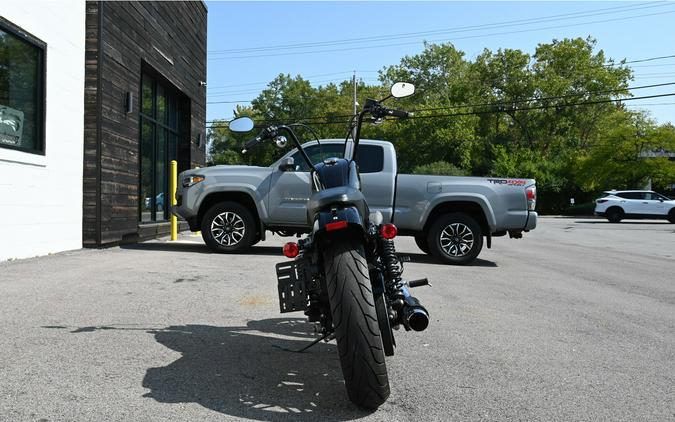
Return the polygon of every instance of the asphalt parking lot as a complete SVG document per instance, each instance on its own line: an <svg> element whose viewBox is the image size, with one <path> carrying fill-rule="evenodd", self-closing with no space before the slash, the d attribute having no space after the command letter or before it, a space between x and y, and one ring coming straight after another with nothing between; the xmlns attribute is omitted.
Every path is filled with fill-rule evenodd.
<svg viewBox="0 0 675 422"><path fill-rule="evenodd" d="M376 412L362 412L347 401L334 344L322 344L303 354L288 353L277 347L302 347L311 337L301 314L278 314L274 269L284 238L272 238L258 245L249 255L212 255L197 237L184 235L178 244L160 241L104 250L83 250L0 264L0 421L49 420L201 421L246 419L253 420L596 420L675 420L675 225L661 222L632 222L613 225L601 220L542 218L539 227L519 241L499 237L474 266L452 267L435 264L418 250L410 237L397 240L399 251L411 255L405 274L411 278L428 277L434 286L414 291L432 313L431 327L423 333L397 332L397 355L387 361L392 389L391 399Z"/></svg>

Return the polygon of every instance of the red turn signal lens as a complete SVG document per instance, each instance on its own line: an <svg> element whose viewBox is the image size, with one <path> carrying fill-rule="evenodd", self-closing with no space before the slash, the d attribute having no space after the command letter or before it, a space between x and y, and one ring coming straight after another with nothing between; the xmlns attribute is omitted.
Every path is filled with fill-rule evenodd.
<svg viewBox="0 0 675 422"><path fill-rule="evenodd" d="M393 239L397 234L397 229L395 225L393 224L385 224L380 227L380 233L384 239Z"/></svg>
<svg viewBox="0 0 675 422"><path fill-rule="evenodd" d="M329 223L328 223L324 226L326 231L330 231L343 229L347 228L348 224L348 222L344 220L340 220L342 221L337 221Z"/></svg>
<svg viewBox="0 0 675 422"><path fill-rule="evenodd" d="M283 247L283 253L286 257L291 258L295 258L299 253L299 247L297 243L293 242L287 242Z"/></svg>

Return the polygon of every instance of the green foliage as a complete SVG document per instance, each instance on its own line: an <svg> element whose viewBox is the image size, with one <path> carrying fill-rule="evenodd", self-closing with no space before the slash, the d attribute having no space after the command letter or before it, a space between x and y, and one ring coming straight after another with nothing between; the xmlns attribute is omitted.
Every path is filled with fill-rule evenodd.
<svg viewBox="0 0 675 422"><path fill-rule="evenodd" d="M602 129L591 141L588 148L580 152L576 158L576 179L581 188L586 191L610 189L624 189L641 188L650 178L654 185L663 187L675 181L675 163L664 157L644 157L654 151L675 151L675 130L671 125L657 126L642 113L618 111L604 117L599 125Z"/></svg>
<svg viewBox="0 0 675 422"><path fill-rule="evenodd" d="M362 104L368 98L381 98L387 95L390 84L400 80L414 82L418 92L411 97L391 101L389 105L415 111L415 119L385 121L378 125L364 125L362 137L392 141L397 146L399 172L534 178L538 181L539 211L559 213L567 209L571 196L580 201L591 200L594 194L605 189L642 186L648 178L658 190L675 182L675 162L662 158L644 158L645 153L661 149L675 152L675 129L670 125L658 126L642 113L629 112L623 105L604 101L630 97L628 87L632 77L632 69L607 57L592 38L574 38L539 44L533 54L511 49L485 50L471 61L451 44L427 44L421 53L401 58L400 63L382 68L378 85L357 84L357 99ZM350 80L316 87L301 77L281 74L271 82L248 107L234 110L235 116L249 115L259 124L303 122L313 127L321 138L345 138L352 109L353 86ZM223 122L209 132L209 154L213 163L268 165L283 153L270 144L241 155L242 144L253 134L231 134ZM299 131L303 141L313 140L311 132Z"/></svg>
<svg viewBox="0 0 675 422"><path fill-rule="evenodd" d="M428 164L421 165L416 167L412 170L412 174L438 175L457 176L467 176L467 173L463 170L450 163L443 161L438 161Z"/></svg>

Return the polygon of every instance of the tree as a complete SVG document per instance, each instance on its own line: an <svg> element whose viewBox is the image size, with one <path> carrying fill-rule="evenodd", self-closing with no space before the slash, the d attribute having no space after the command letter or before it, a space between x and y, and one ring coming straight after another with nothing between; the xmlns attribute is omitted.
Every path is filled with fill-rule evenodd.
<svg viewBox="0 0 675 422"><path fill-rule="evenodd" d="M391 83L410 80L416 87L416 95L392 102L388 105L416 112L413 119L385 120L377 125L364 124L361 137L393 141L398 153L398 171L405 172L443 173L533 178L537 180L540 211L559 212L566 208L569 196L584 201L597 190L623 186L635 186L650 177L657 187L674 183L673 162L663 158L641 158L639 152L662 148L673 152L673 127L656 125L640 113L631 113L614 101L628 97L632 70L624 64L608 58L591 37L557 40L539 44L532 54L514 49L485 50L473 60L467 60L464 53L451 44L427 44L421 53L404 57L397 63L380 70L380 84L357 83L357 98L362 105L366 98L384 98ZM305 122L322 138L345 138L352 109L352 80L315 87L301 77L282 74L269 83L248 108L235 110L235 115L250 115L261 126L273 123ZM218 125L208 133L211 140L210 154L214 163L240 163L268 165L282 154L270 143L242 157L240 150L247 136L235 135ZM302 140L313 140L313 133L299 128Z"/></svg>
<svg viewBox="0 0 675 422"><path fill-rule="evenodd" d="M649 179L657 186L664 188L675 180L675 162L669 160L665 157L649 157L649 152L660 151L675 151L675 130L671 125L657 126L644 113L621 110L606 117L600 123L602 130L593 140L590 149L579 154L576 160L578 169L577 180L582 189L586 191L595 191L613 188L618 189L627 189L642 188Z"/></svg>

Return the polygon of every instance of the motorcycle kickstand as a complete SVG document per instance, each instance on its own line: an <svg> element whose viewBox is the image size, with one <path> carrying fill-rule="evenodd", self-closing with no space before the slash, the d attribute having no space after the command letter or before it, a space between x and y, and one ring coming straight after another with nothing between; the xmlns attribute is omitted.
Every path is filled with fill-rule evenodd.
<svg viewBox="0 0 675 422"><path fill-rule="evenodd" d="M335 337L331 337L335 334L330 332L325 334L319 338L311 342L311 343L304 347L300 349L296 350L290 349L274 344L272 346L288 352L299 353L301 353L322 341L323 340L328 338L327 342L328 341L333 340L331 339Z"/></svg>

